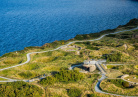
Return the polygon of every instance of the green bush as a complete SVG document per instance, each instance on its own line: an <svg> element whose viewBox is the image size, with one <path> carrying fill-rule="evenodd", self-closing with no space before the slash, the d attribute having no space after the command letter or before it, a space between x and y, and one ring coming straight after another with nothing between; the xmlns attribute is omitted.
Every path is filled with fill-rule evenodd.
<svg viewBox="0 0 138 97"><path fill-rule="evenodd" d="M61 69L59 73L58 71L58 73L54 75L56 79L57 78L59 81L64 82L75 81L82 80L84 77L84 75L78 71L76 70L69 70Z"/></svg>
<svg viewBox="0 0 138 97"><path fill-rule="evenodd" d="M49 76L45 78L40 81L39 83L43 85L50 85L54 84L57 80L56 78L52 76Z"/></svg>
<svg viewBox="0 0 138 97"><path fill-rule="evenodd" d="M99 97L101 96L97 96L96 94L88 94L87 97Z"/></svg>
<svg viewBox="0 0 138 97"><path fill-rule="evenodd" d="M51 43L47 43L42 46L43 47L54 48L58 46L58 45L62 45L66 44L67 41L64 40L58 41L57 40Z"/></svg>
<svg viewBox="0 0 138 97"><path fill-rule="evenodd" d="M69 89L67 92L68 96L71 97L80 97L82 93L81 90L77 89L73 88L75 89Z"/></svg>
<svg viewBox="0 0 138 97"><path fill-rule="evenodd" d="M39 88L39 87L32 85L26 83L21 81L17 81L19 82L12 82L4 84L1 84L0 87L0 97L41 97L42 93L42 89Z"/></svg>
<svg viewBox="0 0 138 97"><path fill-rule="evenodd" d="M61 68L59 72L55 73L53 76L49 76L41 80L39 83L43 85L51 85L58 81L61 82L72 82L76 81L81 80L84 78L84 75L78 71L76 70L69 70L66 68Z"/></svg>
<svg viewBox="0 0 138 97"><path fill-rule="evenodd" d="M116 37L116 34L110 34L108 35L106 36L108 37Z"/></svg>
<svg viewBox="0 0 138 97"><path fill-rule="evenodd" d="M86 50L87 49L94 50L99 50L99 48L98 47L90 46L91 45L87 46Z"/></svg>
<svg viewBox="0 0 138 97"><path fill-rule="evenodd" d="M75 39L78 40L84 40L84 37L81 35L76 35Z"/></svg>
<svg viewBox="0 0 138 97"><path fill-rule="evenodd" d="M104 57L106 60L107 58L107 62L121 62L122 61L121 58L122 54L120 53L113 53L115 54L111 54Z"/></svg>
<svg viewBox="0 0 138 97"><path fill-rule="evenodd" d="M135 50L138 50L138 45L133 45L135 48Z"/></svg>
<svg viewBox="0 0 138 97"><path fill-rule="evenodd" d="M128 82L123 82L123 86L126 88L129 88L130 86Z"/></svg>

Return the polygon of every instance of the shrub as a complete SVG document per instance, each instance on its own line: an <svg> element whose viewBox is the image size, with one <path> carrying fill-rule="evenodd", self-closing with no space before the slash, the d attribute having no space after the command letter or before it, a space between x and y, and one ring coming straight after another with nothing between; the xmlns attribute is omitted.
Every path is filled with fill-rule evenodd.
<svg viewBox="0 0 138 97"><path fill-rule="evenodd" d="M78 71L76 70L69 70L66 68L61 68L60 71L55 74L53 75L55 76L49 76L41 80L39 83L43 85L51 85L58 81L61 82L71 82L81 80L84 78L84 75Z"/></svg>
<svg viewBox="0 0 138 97"><path fill-rule="evenodd" d="M87 46L86 50L87 49L94 50L99 50L99 48L97 47L91 46Z"/></svg>
<svg viewBox="0 0 138 97"><path fill-rule="evenodd" d="M41 97L42 93L42 91L39 87L32 85L26 83L21 81L17 81L19 82L10 82L5 84L1 84L0 87L0 97Z"/></svg>
<svg viewBox="0 0 138 97"><path fill-rule="evenodd" d="M99 97L101 96L97 96L96 94L88 94L87 97Z"/></svg>
<svg viewBox="0 0 138 97"><path fill-rule="evenodd" d="M56 78L52 76L49 76L45 78L40 81L39 83L43 85L50 85L54 84L57 80Z"/></svg>
<svg viewBox="0 0 138 97"><path fill-rule="evenodd" d="M123 82L123 86L126 88L129 88L130 86L128 82Z"/></svg>
<svg viewBox="0 0 138 97"><path fill-rule="evenodd" d="M138 45L133 45L135 48L135 50L138 50Z"/></svg>
<svg viewBox="0 0 138 97"><path fill-rule="evenodd" d="M107 37L116 37L116 35L114 34L111 34L107 35Z"/></svg>
<svg viewBox="0 0 138 97"><path fill-rule="evenodd" d="M84 37L81 35L76 35L75 39L78 40L84 40Z"/></svg>
<svg viewBox="0 0 138 97"><path fill-rule="evenodd" d="M104 57L107 59L107 62L118 62L122 61L121 58L122 54L120 53L113 53L115 54L111 54Z"/></svg>
<svg viewBox="0 0 138 97"><path fill-rule="evenodd" d="M92 47L91 42L83 42L84 45L85 43L86 49L95 50L99 50L99 48L95 46L93 46Z"/></svg>
<svg viewBox="0 0 138 97"><path fill-rule="evenodd" d="M80 97L82 93L81 90L77 89L73 88L75 89L69 89L67 93L69 97Z"/></svg>
<svg viewBox="0 0 138 97"><path fill-rule="evenodd" d="M59 73L58 71L58 73L54 75L59 81L64 82L75 81L82 80L84 77L84 75L78 71L76 70L69 70L61 69Z"/></svg>

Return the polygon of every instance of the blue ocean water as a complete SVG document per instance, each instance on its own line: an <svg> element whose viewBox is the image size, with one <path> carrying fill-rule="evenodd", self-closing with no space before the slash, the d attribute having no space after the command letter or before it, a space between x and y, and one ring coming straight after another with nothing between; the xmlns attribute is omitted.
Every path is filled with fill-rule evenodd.
<svg viewBox="0 0 138 97"><path fill-rule="evenodd" d="M78 34L85 34L98 32L102 30L111 29L116 27L120 25L126 24L129 20L134 18L138 18L138 1L136 0L1 0L0 5L0 56L6 53L18 50L21 50L25 48L23 47L34 46L40 46L46 43L52 42L56 40L67 40L74 37Z"/></svg>

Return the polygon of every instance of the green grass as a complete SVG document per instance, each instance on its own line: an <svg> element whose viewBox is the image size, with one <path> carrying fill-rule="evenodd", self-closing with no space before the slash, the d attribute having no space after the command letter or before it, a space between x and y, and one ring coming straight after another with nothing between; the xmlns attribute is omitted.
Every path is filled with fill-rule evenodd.
<svg viewBox="0 0 138 97"><path fill-rule="evenodd" d="M28 63L22 66L21 66L7 70L1 71L0 74L4 76L10 77L21 78L19 79L28 78L23 76L24 74L25 76L27 72L29 72L34 76L30 76L30 78L36 77L34 75L38 76L39 75L46 74L50 73L54 71L59 71L61 67L65 67L67 68L71 66L73 64L82 63L84 59L83 57L77 56L76 57L75 52L70 52L72 53L61 51L53 51L55 52L50 52L39 54L35 54L31 55L31 61ZM22 73L24 72L25 74ZM47 55L49 56L46 56Z"/></svg>

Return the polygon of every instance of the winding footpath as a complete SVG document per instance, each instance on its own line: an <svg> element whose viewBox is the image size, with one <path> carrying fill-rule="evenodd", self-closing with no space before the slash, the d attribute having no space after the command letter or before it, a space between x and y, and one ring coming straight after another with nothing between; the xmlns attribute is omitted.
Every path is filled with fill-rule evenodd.
<svg viewBox="0 0 138 97"><path fill-rule="evenodd" d="M53 51L59 50L61 48L65 46L67 46L74 43L78 42L82 42L93 41L99 40L106 36L107 35L112 34L116 34L121 32L130 31L138 29L138 27L136 28L132 28L134 29L120 31L112 33L102 35L102 36L96 39L89 40L75 41L69 42L68 44L64 45L61 46L55 49L51 50L44 51L38 52L33 52L29 53L25 56L27 56L27 61L25 62L14 66L8 67L1 69L0 70L1 71L9 69L23 65L30 62L31 58L30 55L32 54L39 53L43 53ZM106 78L105 73L102 73L102 76L98 81L95 87L95 91L100 93L113 95L117 96L121 96L123 95L119 95L110 93L104 92L100 90L100 86L99 86L102 80L104 80ZM34 79L28 80L22 80L12 79L0 76L0 78L5 79L7 80L3 81L0 81L1 82L9 82L22 81L29 82L36 81ZM76 67L83 65L81 64L79 65L75 65L70 67L69 69L71 70ZM127 97L137 97L135 96L124 96ZM42 79L42 78L38 78L41 79ZM46 77L42 77L44 78Z"/></svg>

